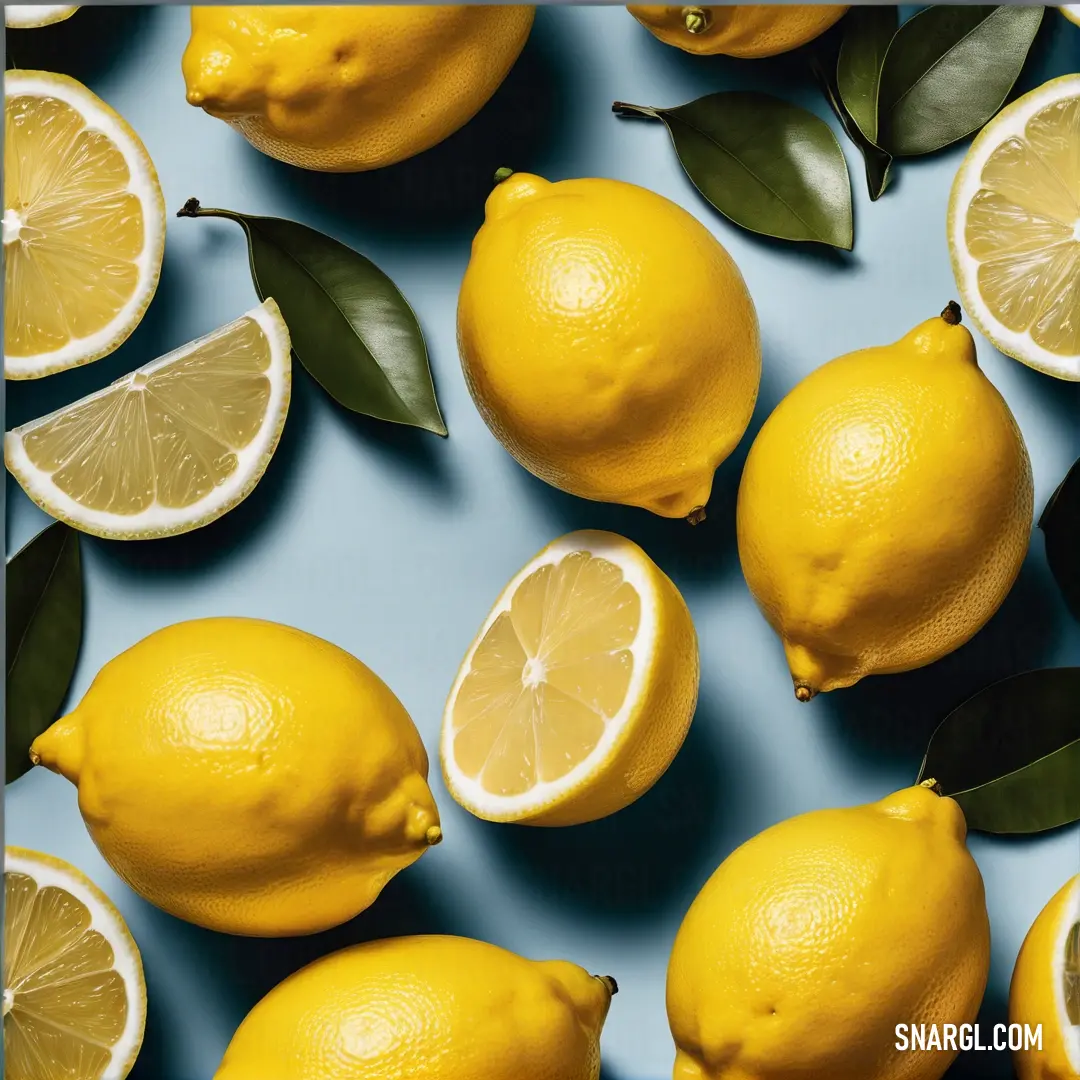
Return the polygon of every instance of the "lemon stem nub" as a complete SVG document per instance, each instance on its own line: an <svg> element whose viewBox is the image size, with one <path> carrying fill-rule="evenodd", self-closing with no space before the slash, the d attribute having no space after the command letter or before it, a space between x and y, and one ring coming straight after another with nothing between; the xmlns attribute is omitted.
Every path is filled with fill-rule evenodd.
<svg viewBox="0 0 1080 1080"><path fill-rule="evenodd" d="M805 684L796 684L795 689L795 696L798 701L802 703L808 703L816 694L816 690Z"/></svg>
<svg viewBox="0 0 1080 1080"><path fill-rule="evenodd" d="M962 320L962 311L959 305L956 301L949 301L946 307L941 313L941 317L947 324L955 326L960 324Z"/></svg>
<svg viewBox="0 0 1080 1080"><path fill-rule="evenodd" d="M942 789L940 784L936 779L931 777L921 782L919 786L932 791L939 796L942 794Z"/></svg>
<svg viewBox="0 0 1080 1080"><path fill-rule="evenodd" d="M694 527L706 519L706 511L704 506L699 506L692 509L686 517L687 522Z"/></svg>
<svg viewBox="0 0 1080 1080"><path fill-rule="evenodd" d="M426 841L429 846L434 846L441 842L443 835L441 829L438 825L432 825L427 830L425 836Z"/></svg>
<svg viewBox="0 0 1080 1080"><path fill-rule="evenodd" d="M610 996L614 996L620 991L616 981L613 977L606 975L602 976L593 976L597 979L606 987Z"/></svg>
<svg viewBox="0 0 1080 1080"><path fill-rule="evenodd" d="M682 10L684 25L688 33L695 35L703 33L709 28L710 21L709 12L699 7L687 7Z"/></svg>
<svg viewBox="0 0 1080 1080"><path fill-rule="evenodd" d="M501 167L494 173L494 184L496 185L500 184L513 175L514 171L512 168L506 167Z"/></svg>

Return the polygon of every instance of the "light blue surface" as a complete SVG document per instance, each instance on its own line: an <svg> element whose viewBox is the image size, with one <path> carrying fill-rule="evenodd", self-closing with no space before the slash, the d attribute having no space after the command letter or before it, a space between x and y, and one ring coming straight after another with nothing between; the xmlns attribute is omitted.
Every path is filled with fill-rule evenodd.
<svg viewBox="0 0 1080 1080"><path fill-rule="evenodd" d="M147 544L84 541L88 616L73 702L108 659L155 629L179 620L217 614L258 616L296 625L350 649L384 677L410 710L435 761L442 702L464 651L505 581L548 540L575 527L612 528L639 541L683 590L699 631L703 664L701 703L687 744L663 782L628 811L589 827L547 831L483 824L457 808L432 770L447 841L392 883L371 911L341 929L309 940L265 942L223 938L180 923L141 902L113 877L84 831L71 785L38 769L7 791L7 841L55 853L83 868L119 903L143 952L149 989L149 1025L135 1080L209 1080L236 1025L263 993L302 963L347 943L393 933L452 932L483 938L535 957L561 956L617 977L620 985L603 1038L605 1080L658 1080L670 1076L672 1049L664 1012L665 961L682 914L709 873L740 842L781 818L813 808L870 801L914 780L929 733L950 708L992 680L1032 667L1080 663L1080 633L1053 587L1037 531L1021 577L1000 613L968 646L927 670L865 682L802 706L795 702L779 644L757 611L740 574L734 540L734 496L749 440L781 396L801 377L836 354L895 339L955 296L944 234L947 195L964 148L901 166L893 191L870 205L858 155L841 135L853 177L857 244L851 256L768 242L730 226L698 198L680 170L661 125L616 120L612 100L671 106L724 87L760 87L796 99L834 123L797 60L746 62L691 58L657 43L621 8L542 9L526 51L506 84L473 124L432 152L396 168L350 178L306 174L263 158L230 129L186 104L179 60L188 34L186 9L84 9L59 28L8 35L8 66L52 67L79 77L123 114L142 136L159 172L170 214L192 195L208 205L294 218L331 233L374 259L402 287L424 326L450 440L346 415L297 370L291 411L280 448L256 494L223 520L193 535ZM504 164L550 177L608 176L643 184L679 202L712 228L742 268L761 317L765 376L750 433L717 476L707 522L699 528L565 497L522 471L487 432L464 389L455 347L455 299L493 171ZM161 287L144 322L119 352L85 369L8 387L8 427L77 398L254 304L241 232L230 223L170 219ZM1023 935L1047 899L1080 865L1076 827L1034 840L971 840L986 882L993 932L993 966L982 1020L1002 1020L1010 972ZM1080 388L1037 375L979 341L980 363L1010 403L1028 440L1040 508L1080 452ZM1080 68L1080 32L1051 10L1024 85ZM9 478L8 551L13 552L48 522ZM950 1077L1008 1077L1007 1055L968 1054Z"/></svg>

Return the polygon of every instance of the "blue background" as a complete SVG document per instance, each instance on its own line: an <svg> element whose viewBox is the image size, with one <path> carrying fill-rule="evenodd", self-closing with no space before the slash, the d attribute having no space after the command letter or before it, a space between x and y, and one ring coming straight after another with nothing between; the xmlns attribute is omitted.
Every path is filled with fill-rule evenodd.
<svg viewBox="0 0 1080 1080"><path fill-rule="evenodd" d="M670 1075L672 1049L664 1011L665 962L682 915L704 880L734 846L777 820L812 808L870 801L914 780L930 732L949 709L989 682L1025 668L1080 663L1080 632L1054 589L1037 530L1020 578L1000 612L968 646L928 669L864 682L801 706L795 702L779 644L757 611L740 574L734 538L734 498L750 438L782 395L806 373L838 353L896 339L955 295L944 230L948 189L965 147L902 164L893 187L877 205L868 202L859 155L840 134L853 179L857 241L852 255L768 241L732 227L699 198L681 171L661 125L615 119L612 100L670 106L727 87L766 89L803 104L836 126L798 56L752 62L690 57L657 42L621 8L541 9L525 53L497 95L471 124L436 149L392 169L352 176L307 174L262 157L228 127L186 104L180 62L189 26L185 8L85 8L59 27L7 34L8 66L54 68L80 78L126 117L142 137L159 171L170 216L161 287L142 325L116 354L80 370L8 387L8 427L76 399L151 358L242 313L255 303L240 229L225 222L177 220L170 215L193 195L205 205L295 218L332 234L376 260L412 301L426 334L450 440L350 415L333 404L299 368L282 443L256 493L224 519L194 534L145 544L84 540L87 624L72 702L106 661L150 632L178 620L218 614L257 616L292 624L338 643L370 664L404 700L429 748L446 841L392 883L372 909L352 923L316 938L270 942L224 938L178 922L134 897L109 871L83 829L73 786L36 769L7 792L7 841L66 857L100 883L119 904L144 954L150 1017L136 1080L209 1080L237 1023L267 990L303 963L352 941L407 932L449 932L484 938L534 957L566 957L620 981L603 1040L605 1080L659 1080ZM717 474L708 521L696 529L634 510L586 503L546 487L515 464L487 431L466 394L455 349L455 299L493 171L501 164L562 178L611 176L655 189L695 213L734 254L756 303L763 333L765 375L748 437ZM442 704L464 651L508 577L553 537L580 527L612 528L640 542L684 591L699 631L703 665L700 706L687 743L665 778L632 808L591 826L549 831L485 824L460 811L443 788L435 757ZM1002 1020L1011 968L1024 933L1044 903L1080 865L1075 827L1037 838L970 840L987 884L994 960L982 1021ZM979 339L979 361L1014 409L1032 454L1038 511L1080 452L1080 387L1046 378L1002 356ZM1080 31L1051 9L1021 85L1080 68ZM48 522L8 477L7 544L12 553ZM950 1077L1009 1076L1008 1056L987 1053L962 1056Z"/></svg>

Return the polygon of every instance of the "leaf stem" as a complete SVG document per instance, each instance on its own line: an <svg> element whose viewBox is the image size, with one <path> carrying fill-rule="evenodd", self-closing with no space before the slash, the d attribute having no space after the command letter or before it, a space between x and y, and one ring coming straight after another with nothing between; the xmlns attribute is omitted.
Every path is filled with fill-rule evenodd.
<svg viewBox="0 0 1080 1080"><path fill-rule="evenodd" d="M182 207L176 213L176 217L181 218L186 217L195 218L205 216L226 218L244 224L242 216L231 211L222 209L202 207L198 199L193 197L188 199Z"/></svg>
<svg viewBox="0 0 1080 1080"><path fill-rule="evenodd" d="M658 110L652 107L633 104L615 100L612 105L612 111L617 115L624 118L638 118L661 119Z"/></svg>

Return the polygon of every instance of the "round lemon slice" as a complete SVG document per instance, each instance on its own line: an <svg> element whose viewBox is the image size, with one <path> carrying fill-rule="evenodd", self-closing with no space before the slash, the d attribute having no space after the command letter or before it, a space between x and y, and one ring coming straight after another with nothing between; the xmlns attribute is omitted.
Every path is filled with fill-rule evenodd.
<svg viewBox="0 0 1080 1080"><path fill-rule="evenodd" d="M1014 970L1009 993L1009 1022L1034 1028L1041 1024L1042 1042L1040 1046L1013 1052L1018 1080L1073 1080L1080 1075L1080 875L1076 875L1061 888L1040 913L1024 940Z"/></svg>
<svg viewBox="0 0 1080 1080"><path fill-rule="evenodd" d="M130 1071L142 1043L146 1014L146 995L140 954L121 916L107 897L76 868L48 855L15 847L6 847L5 868L3 1030L5 1058L4 1076L13 1080L123 1080Z"/></svg>
<svg viewBox="0 0 1080 1080"><path fill-rule="evenodd" d="M165 205L154 166L137 135L116 112L73 78L48 72L14 70L5 73L5 121L3 241L5 268L4 319L5 377L13 379L35 378L95 360L116 349L139 323L156 289L162 260L165 229Z"/></svg>
<svg viewBox="0 0 1080 1080"><path fill-rule="evenodd" d="M1080 75L1068 75L1049 82L1015 101L990 121L974 141L954 180L948 211L948 236L954 272L964 305L984 335L1003 352L1040 371L1068 380L1080 380Z"/></svg>
<svg viewBox="0 0 1080 1080"><path fill-rule="evenodd" d="M1064 5L1058 8L1066 18L1075 24L1080 25L1080 4Z"/></svg>
<svg viewBox="0 0 1080 1080"><path fill-rule="evenodd" d="M9 28L19 29L43 27L66 20L78 9L78 5L4 5L5 26Z"/></svg>
<svg viewBox="0 0 1080 1080"><path fill-rule="evenodd" d="M291 387L290 342L288 331L275 302L269 299L240 318L169 353L76 403L8 432L5 439L5 463L30 497L49 514L83 531L107 538L142 539L184 533L215 519L247 497L261 477L278 442L287 411Z"/></svg>
<svg viewBox="0 0 1080 1080"><path fill-rule="evenodd" d="M697 639L690 614L676 587L635 543L611 533L582 531L557 539L527 564L503 590L462 663L445 707L441 740L442 769L451 794L465 808L482 819L546 825L573 824L606 816L640 797L664 773L683 742L696 705L699 675Z"/></svg>

